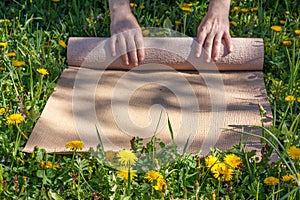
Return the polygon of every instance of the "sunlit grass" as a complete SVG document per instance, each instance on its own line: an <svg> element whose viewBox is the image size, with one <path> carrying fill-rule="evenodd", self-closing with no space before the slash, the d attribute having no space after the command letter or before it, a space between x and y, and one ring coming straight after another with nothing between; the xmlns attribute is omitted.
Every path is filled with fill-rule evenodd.
<svg viewBox="0 0 300 200"><path fill-rule="evenodd" d="M25 154L21 152L61 73L66 67L66 48L68 36L88 36L109 37L109 12L107 1L60 0L56 2L49 0L26 0L24 1L0 1L0 8L0 126L0 199L7 199L161 199L281 199L299 199L299 185L300 162L298 157L300 121L300 84L299 61L300 49L299 2L295 1L250 1L232 0L230 13L231 33L232 37L258 37L264 39L265 49L264 77L273 113L273 122L271 128L257 127L264 130L262 156L258 156L256 152L246 152L243 143L223 152L213 148L211 154L220 162L209 166L202 154L179 154L174 145L166 146L155 136L147 145L139 138L134 139L130 153L135 162L124 166L124 160L120 162L117 152L104 152L100 145L96 152L80 153L75 150L72 155L47 154L43 149L37 149L31 154ZM196 36L199 23L205 14L208 1L142 1L131 1L136 4L131 8L142 27L160 27L173 29L192 37ZM227 156L232 154L240 159L240 163L234 167L229 164ZM273 153L279 154L280 159L274 162L268 157ZM183 3L188 3L188 10L182 10ZM77 140L78 147L84 146ZM150 179L150 175L156 175L156 178ZM168 124L172 136L171 123ZM162 147L162 152L158 151Z"/></svg>

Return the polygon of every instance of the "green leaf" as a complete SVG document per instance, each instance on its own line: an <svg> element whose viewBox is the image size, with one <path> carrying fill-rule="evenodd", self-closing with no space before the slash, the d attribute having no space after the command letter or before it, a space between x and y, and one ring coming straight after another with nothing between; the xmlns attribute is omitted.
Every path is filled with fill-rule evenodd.
<svg viewBox="0 0 300 200"><path fill-rule="evenodd" d="M50 197L55 200L63 200L63 199L60 195L55 192L54 192L51 190L50 189L48 193L49 197Z"/></svg>
<svg viewBox="0 0 300 200"><path fill-rule="evenodd" d="M53 178L57 175L56 174L54 169L47 169L46 172L46 176L49 178Z"/></svg>
<svg viewBox="0 0 300 200"><path fill-rule="evenodd" d="M36 172L37 177L42 178L44 178L45 175L44 170L37 170L37 174Z"/></svg>
<svg viewBox="0 0 300 200"><path fill-rule="evenodd" d="M0 195L3 190L3 186L2 181L3 183L3 177L2 172L3 174L2 170L2 166L0 163Z"/></svg>
<svg viewBox="0 0 300 200"><path fill-rule="evenodd" d="M170 19L168 17L164 20L163 24L163 28L170 29L172 29L173 25Z"/></svg>
<svg viewBox="0 0 300 200"><path fill-rule="evenodd" d="M165 143L163 142L159 142L160 147L163 148L165 147Z"/></svg>

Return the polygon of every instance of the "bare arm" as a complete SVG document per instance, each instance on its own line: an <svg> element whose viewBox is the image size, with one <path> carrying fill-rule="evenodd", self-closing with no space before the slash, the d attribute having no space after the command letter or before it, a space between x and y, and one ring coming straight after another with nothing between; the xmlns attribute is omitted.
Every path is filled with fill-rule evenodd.
<svg viewBox="0 0 300 200"><path fill-rule="evenodd" d="M229 18L230 0L210 0L208 11L198 27L197 39L198 43L196 50L196 57L200 57L203 52L204 58L208 63L212 60L217 61L220 52L221 44L222 39L224 39L227 50L230 52L232 51L231 38L229 30Z"/></svg>
<svg viewBox="0 0 300 200"><path fill-rule="evenodd" d="M122 56L123 63L126 65L130 65L137 66L139 62L144 61L143 38L142 33L139 25L136 19L132 13L130 7L129 0L109 0L111 23L110 27L111 33L111 52L112 56L116 56L116 49L119 49Z"/></svg>

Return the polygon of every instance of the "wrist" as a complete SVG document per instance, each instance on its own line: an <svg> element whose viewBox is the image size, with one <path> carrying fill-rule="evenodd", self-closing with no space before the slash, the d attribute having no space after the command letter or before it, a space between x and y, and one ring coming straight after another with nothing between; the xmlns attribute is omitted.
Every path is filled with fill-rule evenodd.
<svg viewBox="0 0 300 200"><path fill-rule="evenodd" d="M119 14L131 12L129 0L109 0L109 5L110 13L113 14Z"/></svg>
<svg viewBox="0 0 300 200"><path fill-rule="evenodd" d="M229 15L230 5L230 0L210 0L210 2L208 8L208 12L212 13L217 14L228 16Z"/></svg>

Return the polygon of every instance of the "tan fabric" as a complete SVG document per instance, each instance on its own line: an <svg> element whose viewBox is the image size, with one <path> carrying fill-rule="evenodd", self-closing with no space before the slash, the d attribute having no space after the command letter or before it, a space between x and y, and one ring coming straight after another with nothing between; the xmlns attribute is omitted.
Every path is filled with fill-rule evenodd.
<svg viewBox="0 0 300 200"><path fill-rule="evenodd" d="M145 49L145 59L144 63L156 63L165 64L178 70L193 70L198 67L202 70L210 70L211 65L207 65L200 59L196 59L194 56L194 51L196 43L192 38L184 37L160 38L144 37ZM68 49L67 54L68 64L71 66L84 66L94 68L106 68L109 64L109 69L130 69L131 67L122 65L121 59L117 56L115 59L110 56L110 43L109 38L80 38L70 38L68 42ZM239 71L248 70L262 70L264 58L264 49L263 40L260 38L233 38L232 41L233 48L232 53L228 54L224 44L221 49L220 59L217 63L218 70L224 71L225 70L235 70ZM152 65L151 67L156 67Z"/></svg>
<svg viewBox="0 0 300 200"><path fill-rule="evenodd" d="M144 138L145 142L150 140L154 133L166 143L171 143L170 134L167 123L167 115L170 120L173 128L175 141L181 151L188 140L189 152L197 152L201 149L205 155L211 147L215 146L221 149L227 149L240 142L241 135L228 131L221 130L225 128L233 128L241 130L242 126L261 125L260 113L257 106L260 102L269 113L270 109L262 76L263 50L260 45L247 47L250 51L244 61L231 61L235 53L231 54L231 58L226 61L226 69L237 69L238 65L241 71L224 71L220 73L216 71L189 71L176 71L161 64L144 64L142 68L155 70L117 70L111 65L112 70L99 69L100 63L94 61L95 55L90 56L86 51L93 52L92 43L87 46L88 41L102 39L91 38L70 38L68 50L68 64L82 64L86 67L70 67L63 72L57 84L56 89L49 99L40 118L37 123L23 151L31 152L35 145L45 149L49 152L66 152L65 143L72 140L79 139L85 143L84 151L97 146L99 142L97 134L98 129L105 150L119 150L125 148L130 148L130 141L135 135ZM241 40L253 44L246 39L237 39L238 43L234 43L235 52L247 51L245 46L240 44ZM247 143L250 148L259 148L259 140L254 138L248 138ZM261 132L246 126L246 130L257 134ZM243 62L248 63L254 62L247 71ZM73 56L79 52L88 56L82 61L83 56ZM189 69L186 61L182 60L183 69ZM185 59L185 52L181 52L180 57ZM102 66L110 62L103 62L104 56L102 55ZM240 62L242 63L229 65L232 63ZM181 65L177 63L172 67ZM75 41L81 41L75 45ZM159 54L155 57L160 58Z"/></svg>

